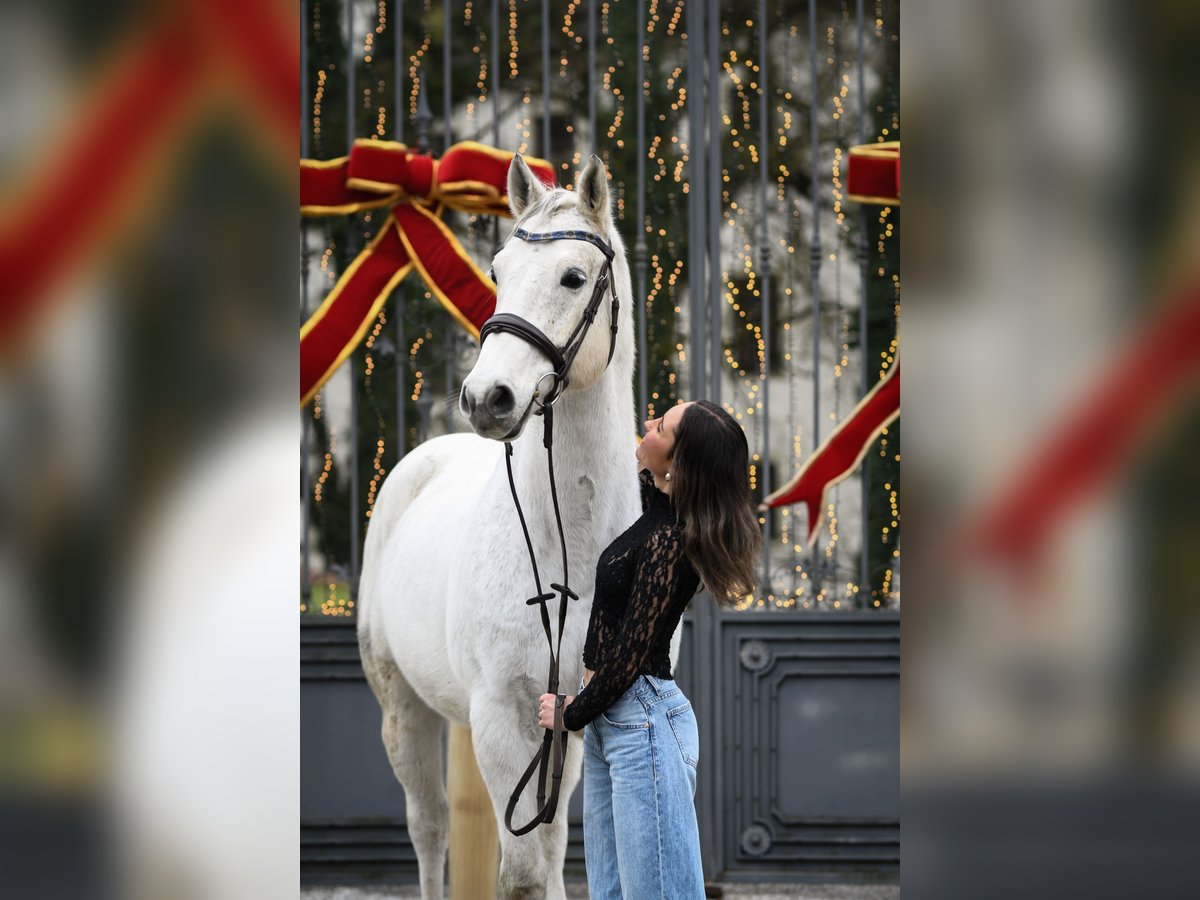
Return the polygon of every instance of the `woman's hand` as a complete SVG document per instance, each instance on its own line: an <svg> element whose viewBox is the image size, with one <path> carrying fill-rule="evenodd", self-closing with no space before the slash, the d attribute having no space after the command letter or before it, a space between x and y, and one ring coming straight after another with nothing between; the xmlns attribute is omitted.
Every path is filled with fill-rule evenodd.
<svg viewBox="0 0 1200 900"><path fill-rule="evenodd" d="M540 696L539 703L539 716L538 720L539 726L549 729L554 727L556 694L545 693ZM563 713L565 714L567 708L576 697L573 695L569 695L564 698Z"/></svg>

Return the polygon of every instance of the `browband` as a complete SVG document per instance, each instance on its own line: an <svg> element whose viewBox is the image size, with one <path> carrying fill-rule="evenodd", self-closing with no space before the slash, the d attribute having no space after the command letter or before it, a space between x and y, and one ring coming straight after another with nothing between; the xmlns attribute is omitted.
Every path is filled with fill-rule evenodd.
<svg viewBox="0 0 1200 900"><path fill-rule="evenodd" d="M610 263L614 258L614 250L597 234L580 230L563 230L551 232L534 233L521 228L515 228L512 234L519 239L529 242L538 242L565 239L582 240L593 244L605 255Z"/></svg>

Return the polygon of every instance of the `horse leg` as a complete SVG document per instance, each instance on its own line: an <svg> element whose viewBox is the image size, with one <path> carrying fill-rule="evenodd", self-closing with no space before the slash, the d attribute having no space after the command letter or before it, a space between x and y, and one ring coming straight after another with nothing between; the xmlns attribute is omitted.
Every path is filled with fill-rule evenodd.
<svg viewBox="0 0 1200 900"><path fill-rule="evenodd" d="M446 721L421 700L392 661L369 660L364 653L363 666L383 713L382 738L394 773L405 791L407 828L418 858L422 900L442 900L444 893L445 863L449 838L449 806L444 786L442 737Z"/></svg>
<svg viewBox="0 0 1200 900"><path fill-rule="evenodd" d="M489 696L473 697L471 707L471 732L478 765L490 796L497 819L501 848L498 888L499 900L564 900L563 865L567 841L567 808L571 791L578 781L582 763L582 749L577 738L569 739L562 787L554 821L520 837L512 835L504 825L504 816L511 793L534 755L541 748L543 731L537 726L536 707L537 692L518 698ZM536 773L514 810L513 823L517 828L528 822L536 812Z"/></svg>

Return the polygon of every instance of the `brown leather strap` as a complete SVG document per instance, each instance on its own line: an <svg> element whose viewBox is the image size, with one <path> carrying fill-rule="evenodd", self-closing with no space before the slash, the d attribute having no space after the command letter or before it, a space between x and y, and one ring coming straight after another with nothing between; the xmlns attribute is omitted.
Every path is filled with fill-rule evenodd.
<svg viewBox="0 0 1200 900"><path fill-rule="evenodd" d="M554 727L546 729L542 747L533 759L510 796L505 813L505 824L509 831L517 836L525 835L542 823L552 823L556 811L566 756L568 733L562 719L566 695L556 694ZM513 828L512 817L516 805L527 784L532 778L536 768L538 772L537 812L527 824L519 828ZM552 761L550 795L546 798L546 772L548 760Z"/></svg>
<svg viewBox="0 0 1200 900"><path fill-rule="evenodd" d="M505 458L510 489L522 528L533 571L536 594L525 603L538 606L551 656L547 693L556 694L554 727L546 730L542 746L510 796L505 815L505 826L515 835L524 835L543 822L551 823L556 811L567 748L568 734L562 720L565 695L559 693L558 676L568 599L579 600L578 595L569 588L567 546L557 492L553 461L553 422L554 404L568 384L569 372L606 293L611 294L610 321L610 344L606 368L613 358L618 331L619 304L612 269L614 250L599 235L580 231L564 231L536 234L517 228L513 235L524 241L585 240L597 246L605 255L605 261L583 314L561 350L537 327L515 314L497 313L485 322L480 333L480 344L492 332L505 332L521 337L545 355L554 365L554 382L548 395L541 399L535 391L540 408L535 412L544 418L544 445L547 455L548 478L562 557L563 582L549 585L559 596L558 644L556 649L547 604L556 594L543 591L535 553L517 492L511 464L512 444L507 441ZM513 829L511 818L519 797L537 769L538 773L537 813L531 821L519 829ZM551 771L550 796L546 799L546 774L549 763Z"/></svg>

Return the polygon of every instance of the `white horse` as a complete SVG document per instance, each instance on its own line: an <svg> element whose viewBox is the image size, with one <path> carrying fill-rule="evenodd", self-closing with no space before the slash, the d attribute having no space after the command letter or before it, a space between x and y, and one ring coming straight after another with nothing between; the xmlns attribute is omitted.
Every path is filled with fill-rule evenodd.
<svg viewBox="0 0 1200 900"><path fill-rule="evenodd" d="M549 653L538 610L524 602L535 594L529 558L505 473L503 438L514 443L514 476L544 584L563 581L539 417L531 418L535 385L552 367L541 353L519 336L494 332L485 342L459 397L476 433L437 437L414 449L388 477L377 500L366 539L359 601L358 632L364 672L383 710L382 736L393 770L406 791L408 828L419 859L422 897L441 900L449 828L441 741L446 719L469 726L477 761L496 813L501 842L499 893L502 898L563 898L568 802L581 774L582 733L571 733L557 814L552 823L515 838L502 824L508 798L543 740L537 721L537 697L546 690ZM599 234L615 251L612 273L620 306L615 352L609 365L610 304L603 302L570 371L570 384L555 406L554 457L569 560L570 587L580 595L569 607L562 645L560 692L575 694L582 674L581 655L592 603L596 562L603 548L639 515L634 436L632 290L624 249L611 218L606 169L593 155L573 191L544 188L518 154L508 172L509 203L519 226L531 232L578 230ZM577 239L534 243L510 239L494 259L498 311L521 315L562 348L585 308L606 258L596 246ZM514 826L528 822L535 813L534 780L513 813ZM548 605L557 631L557 600Z"/></svg>

